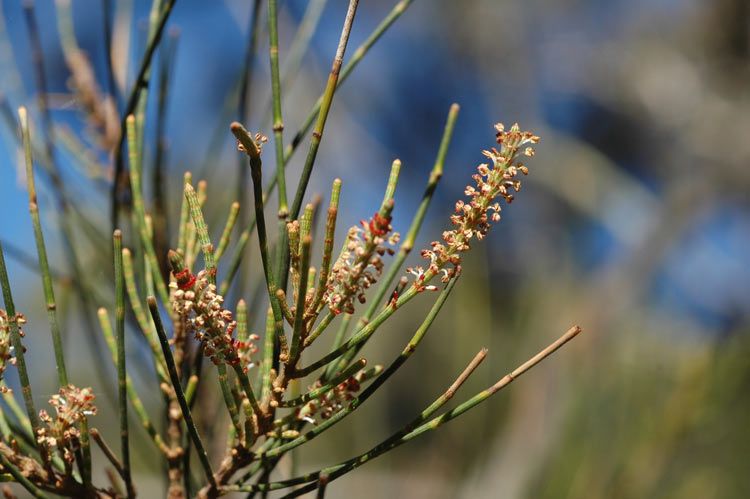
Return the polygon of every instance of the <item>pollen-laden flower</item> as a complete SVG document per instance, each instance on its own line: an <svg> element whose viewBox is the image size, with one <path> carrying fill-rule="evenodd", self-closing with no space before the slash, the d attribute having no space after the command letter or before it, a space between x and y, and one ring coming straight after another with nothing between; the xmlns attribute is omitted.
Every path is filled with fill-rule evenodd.
<svg viewBox="0 0 750 499"><path fill-rule="evenodd" d="M37 442L46 448L49 454L56 449L60 451L66 461L73 462L75 458L75 453L80 446L80 422L89 416L96 415L97 409L93 403L95 398L92 388L79 388L73 385L68 385L59 389L59 393L52 396L49 401L56 413L54 417L50 416L44 409L39 412L39 417L43 425L37 430Z"/></svg>
<svg viewBox="0 0 750 499"><path fill-rule="evenodd" d="M216 286L209 281L208 274L204 269L194 276L186 267L176 271L174 269L182 267L182 262L175 259L170 251L170 260L173 264L173 272L176 279L168 285L173 289L172 298L172 307L175 312L186 319L187 329L194 334L195 338L203 344L203 352L216 364L225 363L231 366L240 365L245 372L255 365L251 358L258 350L255 342L260 338L256 335L250 335L245 341L241 341L233 336L237 325L232 313L223 307L224 298L216 292Z"/></svg>
<svg viewBox="0 0 750 499"><path fill-rule="evenodd" d="M374 375L381 372L382 367L378 366L375 370L362 370L346 379L318 398L309 402L304 406L300 410L297 417L301 420L314 423L314 416L319 415L321 419L328 419L334 414L343 408L346 403L354 399L357 393L361 390L362 384ZM316 389L322 387L321 382L319 379L309 388Z"/></svg>
<svg viewBox="0 0 750 499"><path fill-rule="evenodd" d="M10 321L6 311L0 308L0 382L2 381L5 370L8 364L15 365L15 358L12 356L13 352L13 347L11 342L10 329ZM17 314L16 321L19 326L25 323L25 319L22 314ZM10 392L10 389L3 385L0 388L0 393ZM20 334L23 335L23 332L19 330Z"/></svg>
<svg viewBox="0 0 750 499"><path fill-rule="evenodd" d="M398 243L399 237L398 233L389 234L392 230L390 215L376 213L369 221L361 220L361 227L355 226L349 229L346 242L339 257L332 267L324 299L332 313L337 314L345 312L350 314L354 312L354 300L356 299L361 303L365 303L365 291L376 282L384 267L382 256L387 253L391 256L394 252L392 247Z"/></svg>
<svg viewBox="0 0 750 499"><path fill-rule="evenodd" d="M522 186L518 174L528 175L528 169L519 159L520 155L531 157L535 154L532 145L538 143L539 138L529 131L521 131L518 124L514 124L507 132L501 123L495 125L497 142L500 147L482 151L491 162L478 165L476 173L472 176L476 184L467 186L464 192L468 199L458 201L451 219L454 229L443 232L442 242L437 241L431 242L431 249L426 249L421 252L422 257L430 261L427 271L420 267L407 270L416 276L415 285L418 291L436 288L427 284L435 275L440 275L442 282L448 282L460 268L461 253L469 250L471 239L482 240L490 230L491 224L501 220L501 206L497 199L501 198L510 204Z"/></svg>

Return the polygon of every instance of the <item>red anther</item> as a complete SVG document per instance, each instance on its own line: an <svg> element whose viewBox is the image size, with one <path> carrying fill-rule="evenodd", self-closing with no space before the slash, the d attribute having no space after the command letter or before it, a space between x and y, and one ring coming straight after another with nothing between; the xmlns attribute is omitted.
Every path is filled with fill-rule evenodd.
<svg viewBox="0 0 750 499"><path fill-rule="evenodd" d="M391 218L382 216L379 213L375 213L369 224L369 228L371 233L377 236L383 236L388 232L390 225Z"/></svg>
<svg viewBox="0 0 750 499"><path fill-rule="evenodd" d="M177 282L179 288L184 291L192 288L196 281L196 277L192 274L188 268L186 268L173 274Z"/></svg>

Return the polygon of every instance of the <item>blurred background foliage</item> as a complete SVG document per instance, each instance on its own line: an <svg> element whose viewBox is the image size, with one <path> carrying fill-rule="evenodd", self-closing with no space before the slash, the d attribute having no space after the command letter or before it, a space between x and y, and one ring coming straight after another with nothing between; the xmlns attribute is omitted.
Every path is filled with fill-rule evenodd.
<svg viewBox="0 0 750 499"><path fill-rule="evenodd" d="M394 380L346 424L301 450L301 472L352 456L397 428L442 390L482 345L490 349L490 359L465 390L481 389L576 322L586 334L504 393L434 435L415 441L343 478L329 489L330 497L749 498L750 344L750 4L745 0L462 0L416 0L337 93L310 191L325 193L335 175L344 181L340 227L351 225L373 213L393 157L403 160L402 181L396 196L395 229L404 230L419 200L451 101L460 103L461 110L446 170L417 247L437 239L481 154L492 142L492 123L517 121L542 137L527 184L502 221L466 261L464 277L421 350ZM208 225L219 232L228 206L238 196L237 158L228 127L243 69L250 1L178 0L170 24L169 90L163 122L170 203L168 220L176 221L183 171L208 180ZM70 75L62 54L54 1L35 1L53 117L60 130L80 137L80 148L60 146L64 180L103 235L108 231L110 169L105 158L89 150L85 120L66 86ZM40 281L25 259L35 262L15 128L3 121L0 145L0 237L13 259L10 271L29 323L30 358L42 391L54 389ZM322 90L345 9L343 0L328 1L299 72L284 94L284 119L292 134ZM3 1L0 31L0 89L4 106L28 105L37 114L31 49L20 0ZM42 188L41 207L66 316L67 350L74 358L72 378L89 377L103 404L114 380L95 378L91 360L97 348L82 331L80 301L68 292L55 210ZM130 84L136 70L127 53L142 53L150 2L142 0L113 1L114 74L119 85ZM103 87L106 77L101 2L72 0L75 32ZM270 132L267 37L261 34L247 107L248 129ZM388 362L418 325L419 312L401 315L367 347L370 363ZM350 46L357 46L396 3L361 1ZM86 270L109 297L109 265L106 253L81 234ZM308 3L303 0L286 0L280 14L281 64ZM258 277L259 259L253 247L245 279ZM153 125L147 125L149 162L158 144ZM230 302L257 294L250 284L230 295ZM141 474L150 467L148 451L135 450ZM159 110L156 92L149 93L149 123ZM291 163L292 179L303 163L299 154ZM113 417L113 412L104 409L97 425Z"/></svg>

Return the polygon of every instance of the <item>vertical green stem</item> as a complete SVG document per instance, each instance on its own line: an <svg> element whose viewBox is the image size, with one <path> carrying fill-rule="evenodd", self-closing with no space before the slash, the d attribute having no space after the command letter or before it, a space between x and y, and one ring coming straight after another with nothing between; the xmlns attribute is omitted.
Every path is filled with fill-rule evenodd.
<svg viewBox="0 0 750 499"><path fill-rule="evenodd" d="M127 385L127 377L125 347L125 314L124 297L125 291L122 255L122 233L118 228L113 234L114 265L115 279L115 334L117 345L118 400L122 461L124 473L124 479L128 493L128 497L133 498L135 494L132 482L130 467L130 453L128 423Z"/></svg>
<svg viewBox="0 0 750 499"><path fill-rule="evenodd" d="M20 107L18 112L21 128L24 151L29 203L29 208L32 220L40 270L42 274L42 280L48 318L55 356L59 387L67 386L68 381L60 330L57 315L57 308L44 238L41 225L36 194L33 167L31 144L27 113L25 107Z"/></svg>
<svg viewBox="0 0 750 499"><path fill-rule="evenodd" d="M220 240L215 252L215 260L218 262L225 251L228 245L232 231L236 223L240 209L240 205L238 202L234 202L230 207L230 209L225 226L221 235Z"/></svg>
<svg viewBox="0 0 750 499"><path fill-rule="evenodd" d="M14 356L16 360L16 367L18 371L23 396L34 437L37 433L39 428L39 419L34 405L32 392L25 360L25 349L22 343L21 337L21 333L14 304L8 275L1 243L0 244L0 285L7 314L14 351Z"/></svg>
<svg viewBox="0 0 750 499"><path fill-rule="evenodd" d="M277 0L268 0L269 51L271 72L271 83L273 106L273 127L276 157L276 177L278 186L279 206L279 218L284 219L288 216L287 196L284 164L283 125L281 101L281 92L279 70L278 20L277 9Z"/></svg>
<svg viewBox="0 0 750 499"><path fill-rule="evenodd" d="M297 296L296 308L293 327L292 343L291 347L289 360L287 366L293 370L299 358L300 353L305 334L305 304L306 292L309 274L310 258L310 253L312 241L311 235L306 234L301 241L300 278L299 290Z"/></svg>
<svg viewBox="0 0 750 499"><path fill-rule="evenodd" d="M400 272L404 261L411 252L438 183L442 177L445 161L460 107L455 103L450 106L438 152L419 206L413 217L411 224L397 254L386 275L371 300L369 305L364 314L358 321L355 329L359 330L367 324L377 310L386 294L390 290L393 283ZM351 350L345 355L340 364L344 365L357 355L363 344Z"/></svg>
<svg viewBox="0 0 750 499"><path fill-rule="evenodd" d="M162 350L175 394L179 404L190 436L194 444L207 479L210 485L214 489L218 488L214 477L207 453L195 425L181 385L180 380L164 327L158 310L158 306L156 300L152 295L147 298L149 308L159 337Z"/></svg>
<svg viewBox="0 0 750 499"><path fill-rule="evenodd" d="M292 219L297 218L299 214L315 161L335 92L345 52L359 0L350 0L339 42L324 93L323 93L321 105L306 159L290 213Z"/></svg>
<svg viewBox="0 0 750 499"><path fill-rule="evenodd" d="M265 219L263 208L264 202L262 188L262 163L260 155L260 149L241 124L234 122L230 127L232 132L240 142L249 158L254 195L254 203L261 258L264 270L269 298L273 310L275 325L275 333L280 345L281 356L288 358L288 348L283 329L283 318L281 310L276 294L277 284L270 266Z"/></svg>
<svg viewBox="0 0 750 499"><path fill-rule="evenodd" d="M141 168L140 149L137 137L135 117L131 114L126 121L129 156L131 166L130 171L131 189L133 197L134 217L146 257L150 263L151 271L156 287L159 296L165 306L169 306L169 298L166 286L160 271L152 239L148 231L145 209L143 202L141 180Z"/></svg>

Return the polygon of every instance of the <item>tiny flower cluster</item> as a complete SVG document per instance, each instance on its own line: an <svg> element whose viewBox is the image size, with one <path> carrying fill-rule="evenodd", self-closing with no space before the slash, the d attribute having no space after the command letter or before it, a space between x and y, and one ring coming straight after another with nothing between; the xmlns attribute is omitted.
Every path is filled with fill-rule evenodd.
<svg viewBox="0 0 750 499"><path fill-rule="evenodd" d="M442 282L446 282L454 276L460 267L461 258L460 254L470 249L471 238L482 240L490 230L491 224L500 221L501 205L495 200L500 196L509 204L513 201L515 192L520 191L521 183L518 174L528 175L528 168L518 160L520 153L529 158L534 155L533 144L538 143L539 138L530 132L521 130L516 123L507 132L502 124L496 124L496 141L501 147L483 151L483 154L492 162L480 164L472 177L477 184L465 187L465 195L470 199L458 201L455 206L455 214L451 216L451 222L457 228L443 232L442 242L435 241L431 243L431 249L426 249L421 252L422 257L430 261L427 271L420 267L408 270L417 277L414 285L420 290L436 288L426 284L434 276L440 274Z"/></svg>
<svg viewBox="0 0 750 499"><path fill-rule="evenodd" d="M262 152L262 148L264 144L268 142L268 137L259 132L254 135L254 140L260 153ZM241 142L237 141L237 150L241 152L247 152Z"/></svg>
<svg viewBox="0 0 750 499"><path fill-rule="evenodd" d="M15 357L12 356L14 349L12 345L10 333L10 318L5 310L0 309L0 381L2 381L5 370L8 364L15 365ZM19 328L19 333L23 338L24 332L20 329L26 322L25 316L20 313L16 313L15 321ZM3 385L0 388L0 393L7 393L12 390Z"/></svg>
<svg viewBox="0 0 750 499"><path fill-rule="evenodd" d="M91 388L78 388L73 385L67 385L59 390L58 394L53 395L49 401L56 413L54 418L44 410L39 411L39 417L44 426L37 430L37 442L46 448L49 454L55 449L59 449L66 461L73 462L75 458L75 453L80 445L80 422L88 416L96 415L97 409L93 404L95 397Z"/></svg>
<svg viewBox="0 0 750 499"><path fill-rule="evenodd" d="M186 268L174 273L176 280L169 284L172 289L172 307L177 314L187 318L187 328L204 347L203 352L215 364L226 363L232 366L239 365L246 371L254 365L252 357L258 350L255 343L258 339L258 335L250 335L246 341L241 341L233 336L237 324L231 312L223 307L224 298L216 292L216 286L209 282L207 271L203 270L196 275L191 274Z"/></svg>
<svg viewBox="0 0 750 499"><path fill-rule="evenodd" d="M384 267L382 256L387 253L391 256L395 251L391 248L398 243L399 233L393 233L388 236L392 229L390 216L385 216L377 212L369 221L361 220L361 228L356 226L351 227L347 235L347 240L341 254L333 266L329 277L325 296L325 300L330 310L337 315L343 312L350 314L354 312L354 301L355 297L360 303L365 303L365 291L376 282Z"/></svg>
<svg viewBox="0 0 750 499"><path fill-rule="evenodd" d="M319 414L322 419L328 419L337 412L343 408L344 404L354 399L357 393L361 390L361 386L367 377L368 371L362 370L340 383L323 395L305 405L300 412L300 419L310 422L314 422L313 416ZM310 389L315 389L321 386L319 379Z"/></svg>

